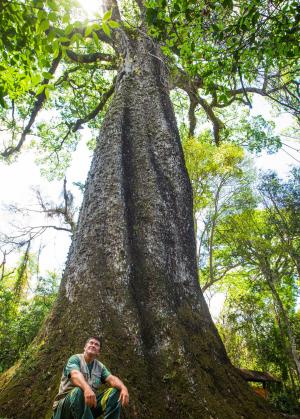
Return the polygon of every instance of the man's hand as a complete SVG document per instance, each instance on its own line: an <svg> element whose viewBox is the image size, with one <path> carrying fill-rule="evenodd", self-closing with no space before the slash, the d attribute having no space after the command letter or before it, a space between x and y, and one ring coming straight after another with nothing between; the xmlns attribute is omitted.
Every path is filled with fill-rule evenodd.
<svg viewBox="0 0 300 419"><path fill-rule="evenodd" d="M84 394L85 404L90 407L95 407L97 406L96 397L93 391L86 381L84 377L81 372L77 370L73 370L70 374L72 383L77 387L81 388Z"/></svg>
<svg viewBox="0 0 300 419"><path fill-rule="evenodd" d="M119 400L121 402L122 406L126 407L129 403L129 394L127 388L124 384L118 377L111 375L109 375L106 379L105 381L112 387L116 388L120 391L120 395Z"/></svg>
<svg viewBox="0 0 300 419"><path fill-rule="evenodd" d="M125 386L121 388L120 393L119 402L120 400L123 407L124 407L128 406L129 402L129 394L127 389Z"/></svg>
<svg viewBox="0 0 300 419"><path fill-rule="evenodd" d="M90 407L96 407L97 405L96 397L94 392L93 392L91 388L86 388L84 391L85 404Z"/></svg>

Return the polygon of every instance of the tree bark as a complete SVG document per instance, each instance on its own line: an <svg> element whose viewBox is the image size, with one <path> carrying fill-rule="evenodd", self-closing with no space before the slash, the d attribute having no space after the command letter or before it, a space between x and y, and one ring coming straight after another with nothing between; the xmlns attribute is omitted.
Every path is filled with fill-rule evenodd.
<svg viewBox="0 0 300 419"><path fill-rule="evenodd" d="M100 359L128 385L131 397L130 407L122 414L127 418L264 418L279 417L248 388L231 365L211 318L198 284L195 243L192 212L192 195L175 119L168 92L168 74L158 49L151 41L144 38L131 40L124 37L122 41L124 58L117 80L115 95L103 124L88 178L77 230L72 243L57 302L43 329L20 365L7 372L2 378L2 390L0 398L0 414L8 418L30 419L48 417L64 363L69 355L82 351L86 338L94 334L102 334L104 341Z"/></svg>

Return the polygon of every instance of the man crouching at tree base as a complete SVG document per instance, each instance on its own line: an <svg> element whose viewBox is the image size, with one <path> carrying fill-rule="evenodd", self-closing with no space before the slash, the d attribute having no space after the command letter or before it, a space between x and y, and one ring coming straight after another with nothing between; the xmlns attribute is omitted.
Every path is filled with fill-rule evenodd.
<svg viewBox="0 0 300 419"><path fill-rule="evenodd" d="M88 339L84 348L84 353L71 356L64 368L58 394L53 405L54 413L51 419L92 419L97 418L104 414L104 419L118 419L120 415L121 406L127 406L129 401L129 396L127 388L119 378L112 375L108 369L99 361L96 359L100 352L100 337L93 336ZM111 387L100 393L96 394L102 383L108 383Z"/></svg>

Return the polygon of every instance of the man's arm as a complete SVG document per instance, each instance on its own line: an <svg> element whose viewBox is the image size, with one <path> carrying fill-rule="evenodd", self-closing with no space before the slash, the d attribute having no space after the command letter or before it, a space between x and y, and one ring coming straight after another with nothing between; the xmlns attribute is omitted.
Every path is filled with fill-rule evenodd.
<svg viewBox="0 0 300 419"><path fill-rule="evenodd" d="M72 370L70 374L71 381L74 386L79 387L83 391L85 400L85 404L89 406L90 407L96 407L97 405L96 398L95 394L89 385L86 381L83 375L80 371L76 370Z"/></svg>
<svg viewBox="0 0 300 419"><path fill-rule="evenodd" d="M128 405L129 401L129 395L127 387L124 384L119 378L113 375L109 375L105 380L105 382L109 384L111 387L115 387L116 388L120 391L120 395L119 399L121 402L122 406L126 407Z"/></svg>

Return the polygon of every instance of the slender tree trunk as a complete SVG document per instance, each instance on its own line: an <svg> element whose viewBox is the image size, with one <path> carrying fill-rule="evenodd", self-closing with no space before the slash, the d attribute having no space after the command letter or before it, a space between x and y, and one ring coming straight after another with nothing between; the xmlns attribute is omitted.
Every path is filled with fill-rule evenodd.
<svg viewBox="0 0 300 419"><path fill-rule="evenodd" d="M214 254L214 240L215 234L219 208L218 209L220 196L222 185L223 187L223 182L221 181L217 188L216 194L214 200L214 208L213 213L211 216L211 227L208 239L209 259L208 263L209 267L209 279L202 289L203 292L207 289L213 284L217 281L215 277Z"/></svg>
<svg viewBox="0 0 300 419"><path fill-rule="evenodd" d="M287 358L287 365L288 375L290 379L292 391L296 397L297 389L294 377L294 370L292 367L290 360L291 360L290 353L287 349L286 338L286 334L284 328L281 324L281 318L279 313L278 312L278 308L274 300L273 298L274 311L280 334L282 340L281 341L283 349Z"/></svg>
<svg viewBox="0 0 300 419"><path fill-rule="evenodd" d="M294 365L298 381L300 383L300 361L298 353L296 348L296 344L295 340L289 320L287 314L280 297L276 289L274 281L274 274L268 266L264 266L262 270L265 277L268 285L271 291L275 306L276 306L277 312L280 318L280 322L278 322L278 325L281 330L283 335L286 337L286 341L285 345L287 350L288 357Z"/></svg>
<svg viewBox="0 0 300 419"><path fill-rule="evenodd" d="M300 259L299 252L294 247L294 243L293 243L295 239L291 233L288 223L285 218L284 213L278 206L275 197L270 193L269 197L273 205L273 209L267 206L270 216L275 219L274 225L278 232L282 241L294 264L297 271L298 277L300 280ZM279 222L276 222L276 214L279 219Z"/></svg>
<svg viewBox="0 0 300 419"><path fill-rule="evenodd" d="M86 338L92 334L101 334L104 338L101 360L128 385L131 397L131 404L124 414L125 418L195 418L269 418L278 416L247 387L230 364L221 341L213 324L198 284L192 210L192 193L184 162L177 126L168 93L168 75L158 51L153 43L144 39L123 40L126 53L123 65L119 73L115 95L103 125L88 178L77 230L70 251L57 303L43 330L20 366L9 371L2 379L3 386L0 398L0 414L9 418L38 419L48 414L57 389L62 367L68 356L82 350Z"/></svg>

